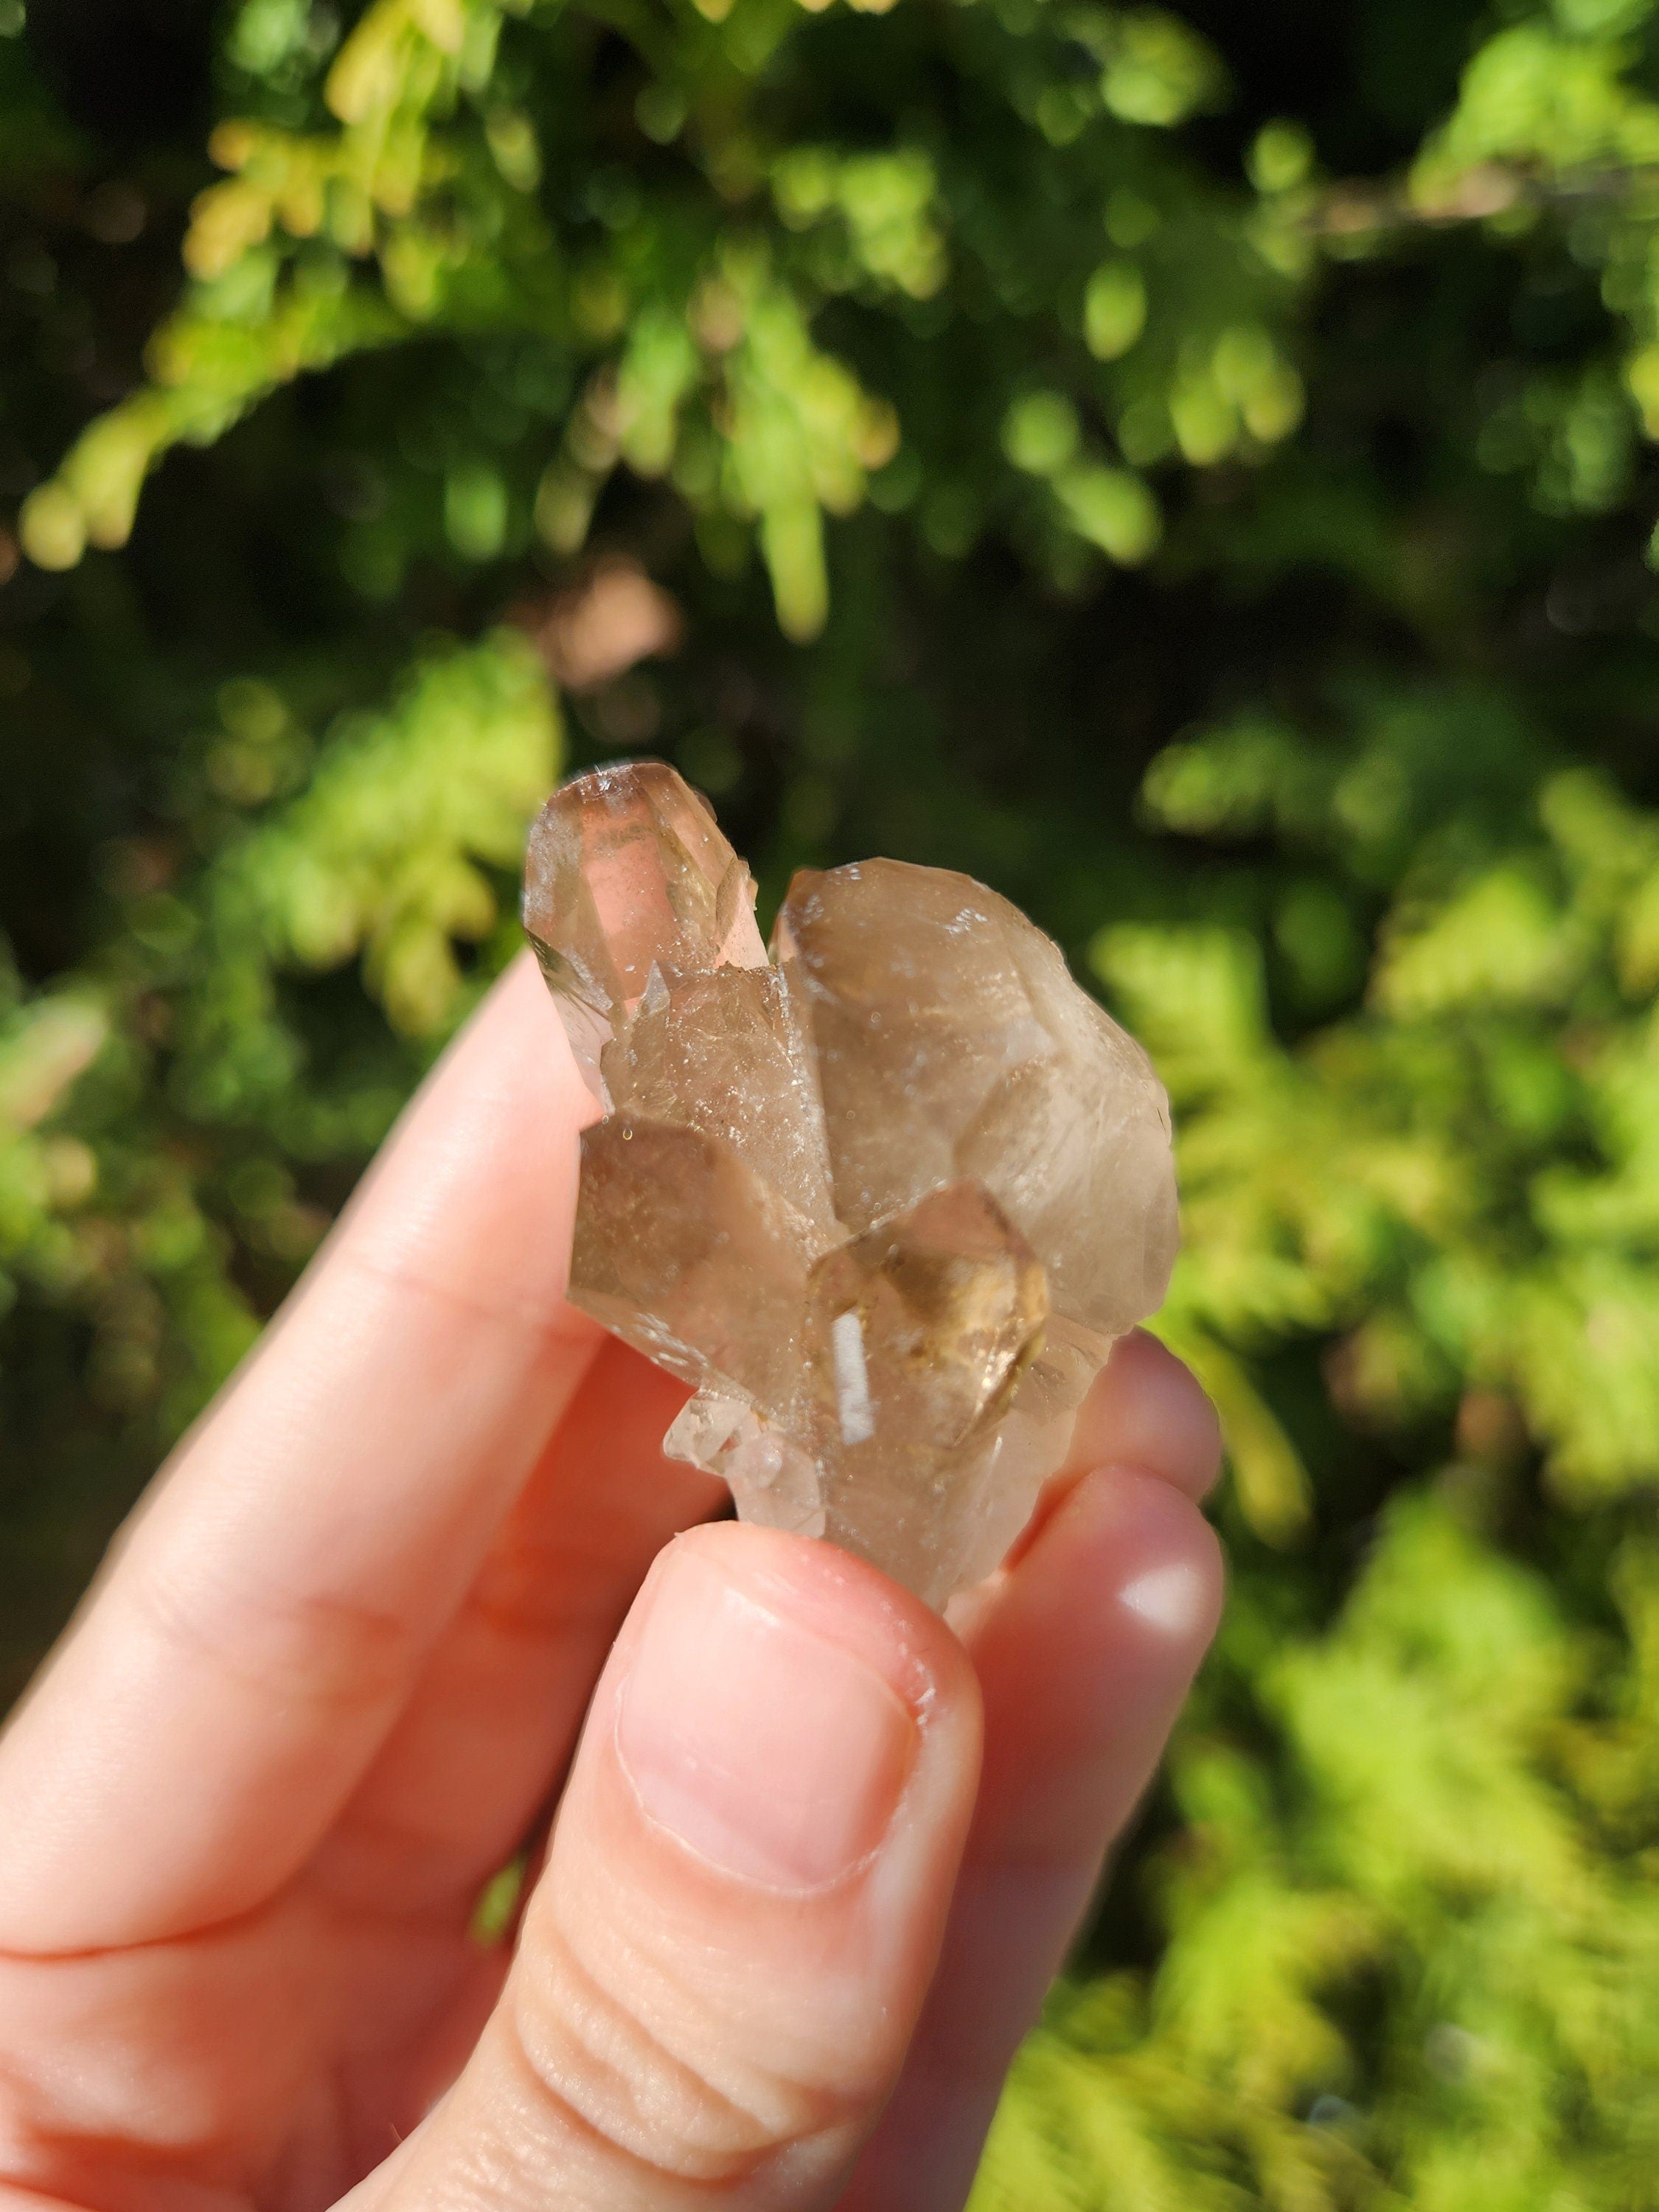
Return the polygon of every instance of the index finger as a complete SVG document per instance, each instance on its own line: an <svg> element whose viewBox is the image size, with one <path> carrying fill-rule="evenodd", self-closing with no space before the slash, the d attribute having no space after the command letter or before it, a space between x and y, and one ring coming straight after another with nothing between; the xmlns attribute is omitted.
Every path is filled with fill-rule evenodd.
<svg viewBox="0 0 1659 2212"><path fill-rule="evenodd" d="M593 1110L534 966L526 957L507 973L416 1097L362 1192L251 1361L185 1443L131 1524L94 1597L0 1744L0 1822L9 1839L0 1872L0 1947L36 1954L151 1941L231 1917L267 1897L305 1861L395 1721L429 1648L460 1602L495 1533L597 1351L602 1334L563 1301L581 1123Z"/></svg>

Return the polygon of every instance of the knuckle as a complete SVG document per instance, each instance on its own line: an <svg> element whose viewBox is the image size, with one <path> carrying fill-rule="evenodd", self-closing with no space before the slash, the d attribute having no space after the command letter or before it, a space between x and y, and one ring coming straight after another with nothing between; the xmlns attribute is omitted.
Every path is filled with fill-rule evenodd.
<svg viewBox="0 0 1659 2212"><path fill-rule="evenodd" d="M611 1563L570 1544L549 1540L539 1542L522 1542L489 1557L466 1602L465 1612L496 1641L515 1649L538 1650L565 1642L603 1621L607 1627L623 1604L606 1571ZM590 1593L594 1594L585 1610L581 1600Z"/></svg>
<svg viewBox="0 0 1659 2212"><path fill-rule="evenodd" d="M410 1629L396 1613L349 1596L322 1590L288 1590L276 1584L234 1583L197 1571L190 1574L137 1562L127 1588L142 1620L166 1647L255 1689L339 1717L380 1706L400 1687L415 1652Z"/></svg>
<svg viewBox="0 0 1659 2212"><path fill-rule="evenodd" d="M508 1990L507 2015L515 2042L541 2093L558 2112L629 2163L684 2185L728 2190L742 2187L763 2169L847 2118L843 2099L734 2054L719 2021L661 1964L613 1942L603 1963L586 1958L553 1914L541 1915L520 1954Z"/></svg>

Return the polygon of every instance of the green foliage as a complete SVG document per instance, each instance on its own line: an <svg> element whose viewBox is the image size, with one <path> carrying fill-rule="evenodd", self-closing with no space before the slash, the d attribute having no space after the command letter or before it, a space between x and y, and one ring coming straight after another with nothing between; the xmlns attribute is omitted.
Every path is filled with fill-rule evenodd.
<svg viewBox="0 0 1659 2212"><path fill-rule="evenodd" d="M1066 1993L1026 2052L975 2201L980 2205L1228 2207L1260 2201L1310 2208L1649 2204L1659 2133L1659 2015L1650 2000L1659 1927L1650 1871L1619 1849L1633 1767L1653 1772L1655 1718L1637 1699L1598 1705L1592 1689L1607 1654L1566 1620L1544 1581L1493 1553L1449 1500L1399 1500L1338 1624L1320 1636L1278 1639L1240 1604L1213 1674L1246 1674L1277 1735L1276 1786L1216 1728L1218 1681L1173 1762L1185 1843L1160 1885L1170 1938L1153 1989L1121 1973ZM1638 1650L1651 1638L1653 1558L1636 1551L1617 1587Z"/></svg>
<svg viewBox="0 0 1659 2212"><path fill-rule="evenodd" d="M1659 1371L1640 1350L1659 1328L1654 1236L1659 1216L1659 1073L1647 930L1659 896L1656 826L1591 771L1569 768L1540 782L1535 835L1518 836L1498 857L1460 855L1455 817L1415 838L1371 969L1368 1006L1286 1047L1271 1033L1259 945L1244 933L1118 925L1097 940L1096 963L1159 1060L1180 1115L1188 1255L1166 1319L1204 1368L1204 1334L1251 1346L1291 1328L1340 1331L1349 1392L1382 1413L1449 1408L1468 1386L1502 1391L1522 1411L1552 1488L1581 1501L1650 1480L1659 1450ZM1328 855L1339 876L1375 866L1376 821L1356 799L1385 754L1301 744L1288 731L1245 725L1185 742L1154 763L1147 805L1166 823L1242 832L1273 816L1286 848ZM1437 726L1453 732L1458 709L1446 702Z"/></svg>
<svg viewBox="0 0 1659 2212"><path fill-rule="evenodd" d="M520 858L525 819L542 802L557 763L555 722L542 674L526 646L506 633L470 653L432 657L417 667L384 713L350 718L329 742L301 793L227 851L210 896L216 919L248 921L259 954L325 969L362 952L367 981L395 1026L416 1035L435 1030L453 1017L462 987L453 945L487 938L497 921L497 896L480 862L510 870ZM264 782L262 752L282 731L281 700L245 684L221 708L238 728L209 758L221 781Z"/></svg>
<svg viewBox="0 0 1659 2212"><path fill-rule="evenodd" d="M365 986L392 1030L419 1038L445 1030L477 991L458 966L459 950L495 935L498 959L513 939L501 895L521 850L524 822L557 773L557 726L541 667L517 634L501 633L472 647L428 649L380 710L346 715L314 746L270 684L244 676L223 683L197 761L171 797L202 857L190 862L157 840L121 845L108 857L120 890L120 927L65 988L25 996L0 1031L0 1308L30 1295L82 1324L81 1386L117 1425L176 1433L249 1347L274 1289L314 1247L330 1216L299 1187L337 1160L357 1164L386 1132L419 1062L386 1036L352 1036L343 1051L283 993L284 975L361 959Z"/></svg>
<svg viewBox="0 0 1659 2212"><path fill-rule="evenodd" d="M895 401L921 435L927 418L905 401L936 374L937 337L953 313L1044 307L1066 373L1107 415L1133 417L1124 451L1142 464L1177 447L1194 461L1280 440L1296 423L1301 386L1268 326L1290 304L1282 271L1303 258L1298 240L1264 202L1248 241L1214 210L1146 307L1146 278L1134 259L1100 261L1103 198L1123 242L1150 243L1183 172L1143 135L1088 129L1103 113L1158 129L1212 101L1223 80L1212 51L1173 15L1101 8L965 12L947 45L964 94L981 100L1011 74L1031 161L992 190L933 129L904 134L890 150L778 141L764 90L815 27L781 0L738 0L685 23L677 41L639 33L638 127L659 143L690 139L705 191L690 201L682 180L552 168L538 137L574 40L527 40L504 54L499 0L375 0L301 93L274 100L270 87L295 82L295 16L253 0L233 20L228 44L256 112L220 123L211 151L231 177L198 195L183 248L192 283L147 348L148 382L85 429L56 475L23 504L23 544L47 568L127 541L144 475L173 444L210 441L276 386L353 354L438 329L536 341L586 380L558 455L518 501L556 551L575 551L612 470L671 479L718 545L752 526L787 635L817 635L828 611L822 517L853 509L898 445L894 409L810 335L820 306L840 295L860 303ZM1139 477L1080 459L1031 510L1029 526L1133 562L1157 540L1156 501ZM513 503L505 480L474 458L447 509L451 544L475 559L501 551ZM572 187L586 195L603 234L562 240L541 207ZM981 526L977 496L943 531L963 546ZM499 483L489 525L470 520L483 482ZM1089 365L1127 356L1146 328L1139 358L1106 378ZM1042 222L1038 206L1059 197L1070 220Z"/></svg>
<svg viewBox="0 0 1659 2212"><path fill-rule="evenodd" d="M1073 1972L1022 2057L981 2177L980 2212L1659 2207L1659 598L1650 570L1659 422L1659 14L1651 0L1370 0L1261 11L1023 0L239 0L201 40L201 107L156 119L0 1L0 1640L15 1685L152 1460L254 1338L437 1045L510 953L519 842L559 763L660 750L714 794L774 897L793 868L885 850L986 875L1038 915L1150 1043L1176 1102L1188 1244L1160 1328L1195 1364L1223 1413L1233 1599L1219 1649Z"/></svg>

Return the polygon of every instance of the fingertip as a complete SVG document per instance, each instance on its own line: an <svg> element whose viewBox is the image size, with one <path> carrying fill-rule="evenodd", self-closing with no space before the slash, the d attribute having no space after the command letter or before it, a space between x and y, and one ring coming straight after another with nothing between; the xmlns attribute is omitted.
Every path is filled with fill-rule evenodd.
<svg viewBox="0 0 1659 2212"><path fill-rule="evenodd" d="M1185 1364L1149 1332L1138 1328L1119 1340L1079 1410L1064 1472L1074 1475L1106 1464L1139 1468L1197 1500L1211 1489L1219 1472L1223 1442L1218 1419L1207 1395Z"/></svg>
<svg viewBox="0 0 1659 2212"><path fill-rule="evenodd" d="M540 975L539 964L531 947L526 944L520 946L505 965L487 994L487 1001L511 1000L521 993L528 996L535 995L536 981Z"/></svg>
<svg viewBox="0 0 1659 2212"><path fill-rule="evenodd" d="M1005 1787L1010 1761L1040 1796L1046 1767L1062 1775L1091 1743L1113 1746L1115 1778L1102 1784L1110 1814L1091 1815L1101 1834L1133 1802L1216 1631L1224 1600L1224 1569L1219 1540L1194 1501L1167 1480L1136 1468L1097 1468L1075 1481L989 1601L973 1631L971 1647L987 1699L988 1789Z"/></svg>
<svg viewBox="0 0 1659 2212"><path fill-rule="evenodd" d="M1111 1466L1095 1470L1078 1485L1060 1525L1053 1531L1055 1550L1085 1563L1098 1560L1103 1586L1139 1632L1192 1655L1194 1664L1215 1636L1224 1596L1224 1563L1219 1538L1194 1501L1165 1479L1135 1467Z"/></svg>
<svg viewBox="0 0 1659 2212"><path fill-rule="evenodd" d="M1105 1633L1117 1644L1127 1634L1139 1642L1200 1656L1215 1633L1224 1595L1224 1567L1220 1541L1194 1500L1163 1477L1138 1468L1115 1465L1094 1468L1071 1483L1007 1577L994 1612L1006 1613L1013 1607L1046 1616L1057 1632Z"/></svg>
<svg viewBox="0 0 1659 2212"><path fill-rule="evenodd" d="M526 946L514 957L486 993L451 1048L451 1054L469 1061L489 1060L520 1079L526 1065L544 1097L555 1104L561 1119L580 1127L598 1117L601 1109L581 1077L562 1022L533 953Z"/></svg>
<svg viewBox="0 0 1659 2212"><path fill-rule="evenodd" d="M829 1541L734 1520L724 1520L690 1528L677 1536L654 1565L641 1613L648 1614L665 1582L695 1560L720 1585L827 1643L845 1650L874 1669L918 1720L927 1723L940 1707L977 1704L977 1680L961 1644L933 1607L870 1564Z"/></svg>
<svg viewBox="0 0 1659 2212"><path fill-rule="evenodd" d="M576 1066L561 1022L533 961L520 957L503 972L422 1084L341 1219L330 1249L389 1277L430 1285L445 1298L519 1317L591 1352L604 1333L569 1306L564 1295L579 1174L578 1132L599 1110Z"/></svg>
<svg viewBox="0 0 1659 2212"><path fill-rule="evenodd" d="M782 1531L722 1521L684 1531L658 1557L624 1626L592 1705L583 1757L602 1814L591 1826L614 1866L630 1859L641 1887L745 1925L768 1897L804 1904L879 1887L896 1866L953 1864L965 1832L979 1771L982 1715L978 1680L965 1651L937 1614L875 1570L831 1545Z"/></svg>

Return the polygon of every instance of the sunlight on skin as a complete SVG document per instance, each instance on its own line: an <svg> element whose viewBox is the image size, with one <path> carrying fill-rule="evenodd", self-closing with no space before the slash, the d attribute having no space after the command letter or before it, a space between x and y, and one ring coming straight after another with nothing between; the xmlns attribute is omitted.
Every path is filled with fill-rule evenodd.
<svg viewBox="0 0 1659 2212"><path fill-rule="evenodd" d="M1215 1421L1186 1370L1146 1335L1121 1343L1081 1412L1072 1461L1009 1564L950 1624L834 1547L724 1520L721 1486L662 1457L659 1439L685 1393L564 1307L559 1291L586 1098L538 977L520 964L450 1051L281 1319L135 1515L83 1615L0 1743L0 2208L46 2200L94 2212L317 2212L349 2191L355 2207L506 2212L559 2201L639 2212L739 2203L750 2212L957 2212L1006 2069L1158 1756L1219 1609L1220 1556L1196 1504L1217 1470ZM479 1899L516 1857L531 1869L514 1947L477 1940Z"/></svg>
<svg viewBox="0 0 1659 2212"><path fill-rule="evenodd" d="M1200 1571L1182 1560L1140 1575L1120 1593L1119 1602L1151 1626L1175 1637L1188 1637L1198 1628L1209 1606L1209 1591Z"/></svg>

